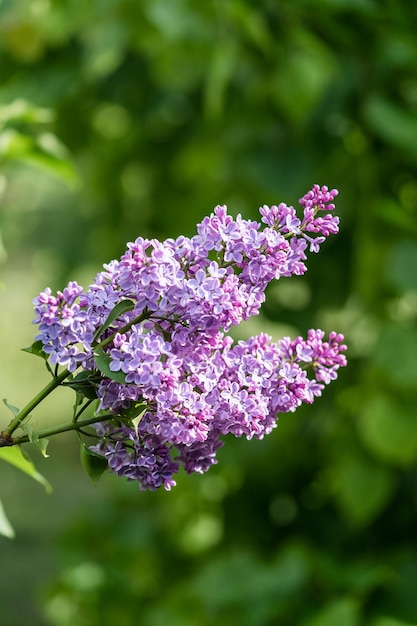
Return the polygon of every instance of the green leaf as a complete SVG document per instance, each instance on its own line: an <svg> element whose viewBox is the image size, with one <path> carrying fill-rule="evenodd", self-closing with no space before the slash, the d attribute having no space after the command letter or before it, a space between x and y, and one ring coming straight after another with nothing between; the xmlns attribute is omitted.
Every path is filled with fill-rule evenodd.
<svg viewBox="0 0 417 626"><path fill-rule="evenodd" d="M49 454L47 452L47 447L49 443L49 439L45 438L39 439L39 438L33 442L41 454L44 458L49 458Z"/></svg>
<svg viewBox="0 0 417 626"><path fill-rule="evenodd" d="M384 95L378 94L368 98L363 107L363 111L367 122L377 135L390 145L405 151L410 161L416 160L417 156L417 120L413 112L408 110L404 106L395 103Z"/></svg>
<svg viewBox="0 0 417 626"><path fill-rule="evenodd" d="M1 500L0 501L0 534L11 539L15 537L15 533L5 513Z"/></svg>
<svg viewBox="0 0 417 626"><path fill-rule="evenodd" d="M67 382L65 386L71 387L73 389L82 396L90 400L97 399L97 393L96 391L98 382L98 373L94 370L87 370L79 372L79 374ZM81 403L78 401L77 405Z"/></svg>
<svg viewBox="0 0 417 626"><path fill-rule="evenodd" d="M29 134L20 131L14 128L5 128L0 134L0 154L3 159L28 163L44 170L49 174L53 175L71 186L77 186L79 183L79 177L71 161L67 150L55 135L49 132L44 132L34 137ZM0 124L1 122L1 108L0 110Z"/></svg>
<svg viewBox="0 0 417 626"><path fill-rule="evenodd" d="M136 435L138 435L138 426L140 422L147 410L147 406L145 409L143 409L141 413L132 420L132 425L135 431Z"/></svg>
<svg viewBox="0 0 417 626"><path fill-rule="evenodd" d="M213 55L211 60L208 64L207 70L205 90L205 108L207 113L210 118L216 118L221 114L224 107L226 90L235 72L238 59L238 54L235 41L229 37L221 41L213 49Z"/></svg>
<svg viewBox="0 0 417 626"><path fill-rule="evenodd" d="M100 478L104 472L108 467L107 461L104 457L97 454L88 449L85 444L81 441L80 454L81 462L82 466L89 477L90 477L94 484L97 484Z"/></svg>
<svg viewBox="0 0 417 626"><path fill-rule="evenodd" d="M161 325L157 323L155 323L155 328L159 330L165 341L169 342L171 339L171 333L163 329Z"/></svg>
<svg viewBox="0 0 417 626"><path fill-rule="evenodd" d="M307 622L306 626L333 626L337 623L337 626L359 626L360 622L359 619L358 602L352 598L342 598L329 602L315 617Z"/></svg>
<svg viewBox="0 0 417 626"><path fill-rule="evenodd" d="M375 206L378 206L378 219L379 219L387 223L389 227L393 226L397 229L403 230L408 236L417 234L417 225L415 217L413 213L406 211L400 202L381 196L375 199ZM388 278L392 281L392 272L389 263L386 264ZM396 277L394 277L394 281L396 281Z"/></svg>
<svg viewBox="0 0 417 626"><path fill-rule="evenodd" d="M394 401L391 397L379 394L369 400L364 409L358 416L357 422L358 430L362 440L369 450L385 462L405 466L412 464L417 458L417 432L415 422L415 414L414 407L405 404L398 400Z"/></svg>
<svg viewBox="0 0 417 626"><path fill-rule="evenodd" d="M383 328L379 337L373 356L373 360L377 365L383 369L391 383L399 386L400 388L417 384L417 368L415 367L417 350L417 332L415 328L409 328L393 322L388 321Z"/></svg>
<svg viewBox="0 0 417 626"><path fill-rule="evenodd" d="M97 330L95 337L96 341L100 335L117 319L124 313L134 308L135 304L132 300L126 299L119 302L111 311L109 315L103 325Z"/></svg>
<svg viewBox="0 0 417 626"><path fill-rule="evenodd" d="M146 403L142 401L132 401L129 406L129 407L125 409L121 409L119 414L123 419L132 420L139 416L142 416L143 412L145 412L148 408Z"/></svg>
<svg viewBox="0 0 417 626"><path fill-rule="evenodd" d="M398 290L413 290L417 291L417 274L415 270L417 266L417 242L414 240L402 240L393 246L387 260L386 273L389 280Z"/></svg>
<svg viewBox="0 0 417 626"><path fill-rule="evenodd" d="M45 477L42 476L36 469L32 462L19 446L12 446L0 448L0 459L1 459L17 468L44 486L45 490L49 493L52 491L52 487Z"/></svg>
<svg viewBox="0 0 417 626"><path fill-rule="evenodd" d="M111 358L101 347L96 347L94 353L94 359L97 366L101 373L108 378L122 384L126 382L125 378L125 374L121 371L114 372L110 368Z"/></svg>
<svg viewBox="0 0 417 626"><path fill-rule="evenodd" d="M255 6L251 7L247 4L243 2L233 2L224 6L239 31L255 46L265 53L274 49L275 44L270 30L267 24L267 17L263 12L258 10Z"/></svg>
<svg viewBox="0 0 417 626"><path fill-rule="evenodd" d="M312 111L323 97L336 72L334 61L328 50L320 39L313 35L312 31L299 29L287 52L285 63L281 66L277 66L276 74L272 74L271 95L278 107L284 111L289 121L299 128L307 121Z"/></svg>
<svg viewBox="0 0 417 626"><path fill-rule="evenodd" d="M9 104L0 106L0 122L6 123L9 122L18 122L30 124L48 124L52 122L54 118L54 113L52 109L39 107L23 99L19 98L14 100Z"/></svg>
<svg viewBox="0 0 417 626"><path fill-rule="evenodd" d="M393 475L390 470L383 466L356 455L339 458L332 470L332 488L334 497L345 516L353 523L359 526L371 523L375 518L387 505L395 486Z"/></svg>
<svg viewBox="0 0 417 626"><path fill-rule="evenodd" d="M132 402L127 409L122 409L119 414L122 419L128 421L134 429L137 435L138 429L138 425L148 409L148 405L142 401L138 401L136 402Z"/></svg>
<svg viewBox="0 0 417 626"><path fill-rule="evenodd" d="M44 458L50 458L46 451L49 441L47 438L40 439L38 434L36 430L34 430L28 420L20 424L20 428L26 433L29 439L30 443L34 444Z"/></svg>
<svg viewBox="0 0 417 626"><path fill-rule="evenodd" d="M71 187L76 187L79 182L78 176L72 164L66 159L58 157L44 150L39 146L35 147L37 148L19 157L20 161L36 167L43 170L61 180Z"/></svg>
<svg viewBox="0 0 417 626"><path fill-rule="evenodd" d="M33 147L33 142L32 138L14 129L7 129L0 133L0 155L3 160L21 160L24 156L28 154Z"/></svg>
<svg viewBox="0 0 417 626"><path fill-rule="evenodd" d="M19 409L16 407L12 405L7 402L7 399L3 399L3 402L5 405L13 414L15 416L19 413Z"/></svg>
<svg viewBox="0 0 417 626"><path fill-rule="evenodd" d="M41 340L37 340L39 341L36 341L30 346L23 348L22 347L22 351L29 353L42 358L42 359L46 360L48 359L48 355L44 352L43 348L43 344Z"/></svg>

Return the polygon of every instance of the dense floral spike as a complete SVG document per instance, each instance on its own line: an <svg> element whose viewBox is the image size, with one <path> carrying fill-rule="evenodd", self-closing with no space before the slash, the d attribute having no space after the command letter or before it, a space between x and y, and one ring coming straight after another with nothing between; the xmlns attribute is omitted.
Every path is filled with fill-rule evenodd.
<svg viewBox="0 0 417 626"><path fill-rule="evenodd" d="M315 185L300 201L304 211L303 217L298 217L294 208L285 204L260 209L262 223L231 217L224 206L219 206L197 226L197 233L193 238L182 237L162 242L140 238L129 244L124 256L107 264L85 292L75 281L54 297L48 288L34 300L40 339L52 365L63 365L73 372L79 367L98 374L97 395L99 402L96 430L99 441L93 450L105 456L111 469L130 480L138 480L141 489L171 488L175 483L173 477L181 466L188 472L205 472L216 460L216 453L225 434L261 438L272 431L280 413L289 412L321 395L324 386L336 378L338 369L346 364L343 336L332 332L326 341L322 330L309 330L307 340L284 338L275 344L264 334L234 344L227 333L231 327L258 313L265 298L265 288L273 279L305 273L306 250L317 253L328 235L338 233L338 218L330 214L337 191ZM102 342L110 370L100 370L94 360L95 346ZM133 306L108 324L109 315L116 305L127 298ZM135 402L145 407L135 424L126 419L126 412ZM114 412L114 420L100 422L100 411Z"/></svg>

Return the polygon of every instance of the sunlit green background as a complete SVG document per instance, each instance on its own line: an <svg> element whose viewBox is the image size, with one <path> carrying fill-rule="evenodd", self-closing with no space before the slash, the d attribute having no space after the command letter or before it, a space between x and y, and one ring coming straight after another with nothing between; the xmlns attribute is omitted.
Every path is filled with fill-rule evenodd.
<svg viewBox="0 0 417 626"><path fill-rule="evenodd" d="M401 0L0 0L0 57L1 397L20 407L48 380L41 363L18 349L33 342L31 299L47 285L57 290L74 278L87 286L103 263L122 254L126 242L140 235L159 238L194 233L195 224L217 204L227 204L231 213L256 219L258 206L283 201L293 205L315 182L338 188L341 229L310 262L308 275L271 286L262 316L238 331L243 336L265 330L275 336L305 334L309 326L344 332L349 346L349 366L316 404L281 418L278 430L261 442L230 439L219 454L219 464L202 477L180 475L175 491L144 495L133 485L107 475L96 488L81 471L75 435L50 443L50 459L33 458L54 487L53 493L1 463L0 497L17 532L16 540L0 539L0 623L5 626L407 626L417 625L417 327L417 4ZM64 392L34 417L41 422L67 421L73 398ZM0 420L4 426L10 417L4 407Z"/></svg>

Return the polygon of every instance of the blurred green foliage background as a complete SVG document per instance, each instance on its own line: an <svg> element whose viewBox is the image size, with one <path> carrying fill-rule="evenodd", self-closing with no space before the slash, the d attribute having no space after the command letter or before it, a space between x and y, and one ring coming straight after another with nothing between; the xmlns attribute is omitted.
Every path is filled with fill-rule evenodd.
<svg viewBox="0 0 417 626"><path fill-rule="evenodd" d="M1 394L14 404L25 403L47 379L36 360L18 350L33 340L31 299L47 285L57 290L73 279L86 285L105 262L122 254L126 242L140 236L193 235L195 224L217 204L227 204L231 213L256 219L258 206L283 201L293 205L315 182L340 189L337 207L342 229L310 262L308 275L271 285L262 315L237 331L242 337L264 330L275 336L305 334L309 326L345 332L350 366L314 405L282 417L278 429L262 442L229 439L219 454L219 464L202 477L182 476L172 493L143 494L133 485L108 475L94 488L79 468L77 439L69 436L50 443L51 459L34 459L55 488L52 496L2 463L0 493L18 535L14 542L0 537L0 622L6 626L219 626L409 626L417 624L417 392L417 5L405 0L88 0L0 0L0 90ZM64 393L42 411L39 420L67 421L72 398ZM1 425L10 418L2 410Z"/></svg>

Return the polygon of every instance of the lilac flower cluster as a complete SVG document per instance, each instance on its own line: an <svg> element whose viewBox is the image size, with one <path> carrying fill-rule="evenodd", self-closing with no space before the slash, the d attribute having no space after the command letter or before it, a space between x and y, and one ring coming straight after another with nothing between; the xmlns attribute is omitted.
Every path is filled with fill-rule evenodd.
<svg viewBox="0 0 417 626"><path fill-rule="evenodd" d="M316 253L328 235L338 233L338 218L331 213L337 191L316 185L299 201L305 212L300 220L293 207L282 204L260 209L262 223L231 217L224 206L219 206L198 225L195 237L160 240L139 238L129 244L124 256L107 264L86 291L73 281L54 297L48 288L34 301L40 341L52 364L66 366L71 373L79 367L96 375L96 393L99 400L96 429L99 442L93 450L106 457L109 467L120 475L139 482L141 489L171 488L175 483L173 478L181 466L188 472L205 472L216 460L216 453L225 434L261 438L275 427L278 414L293 411L303 403L311 403L336 376L338 368L346 364L342 334L331 333L326 341L322 330L309 330L307 339L283 339L276 343L264 334L236 343L226 334L231 327L258 313L265 298L265 288L271 280L305 273L306 248ZM125 419L132 405L141 407L136 420ZM109 317L121 302L131 303L114 319ZM104 369L97 358L97 348L104 354L109 366ZM100 421L100 416L111 411L113 420Z"/></svg>

